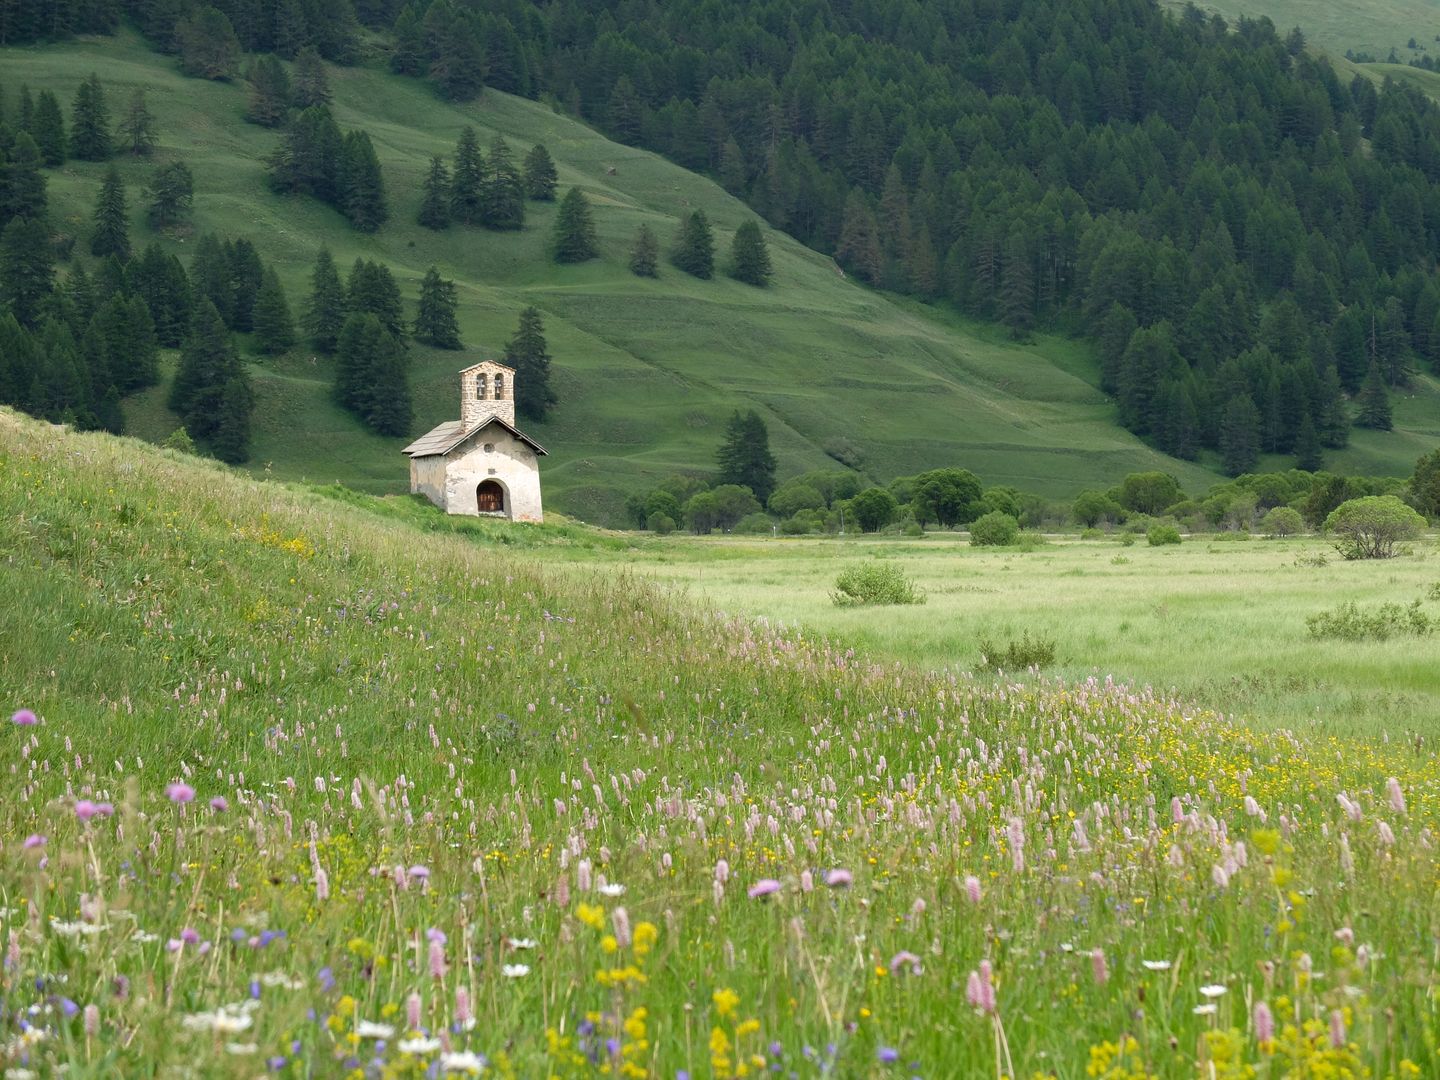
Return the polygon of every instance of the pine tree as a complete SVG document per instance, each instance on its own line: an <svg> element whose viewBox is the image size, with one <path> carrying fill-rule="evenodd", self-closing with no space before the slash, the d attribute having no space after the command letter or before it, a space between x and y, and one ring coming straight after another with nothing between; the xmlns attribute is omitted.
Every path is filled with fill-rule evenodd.
<svg viewBox="0 0 1440 1080"><path fill-rule="evenodd" d="M47 221L48 213L47 180L42 171L42 152L29 134L23 131L16 134L6 163L4 151L0 149L0 223L15 218L27 218L38 221Z"/></svg>
<svg viewBox="0 0 1440 1080"><path fill-rule="evenodd" d="M404 346L391 335L382 331L370 364L368 392L363 418L372 431L383 436L397 437L409 434L412 422L412 407L408 376L408 359Z"/></svg>
<svg viewBox="0 0 1440 1080"><path fill-rule="evenodd" d="M1321 379L1316 425L1322 446L1332 449L1340 449L1348 446L1350 421L1344 401L1342 387L1336 368L1332 365L1326 369Z"/></svg>
<svg viewBox="0 0 1440 1080"><path fill-rule="evenodd" d="M34 107L33 119L29 129L39 147L44 164L48 167L55 167L63 164L67 156L67 139L63 117L57 96L49 90L43 90L39 94Z"/></svg>
<svg viewBox="0 0 1440 1080"><path fill-rule="evenodd" d="M345 136L337 178L338 207L355 228L363 232L374 232L388 219L388 208L380 166L368 133L364 131L351 131Z"/></svg>
<svg viewBox="0 0 1440 1080"><path fill-rule="evenodd" d="M321 352L330 353L335 351L339 337L346 320L346 293L330 252L323 247L318 254L311 278L311 292L304 316L304 328L313 346Z"/></svg>
<svg viewBox="0 0 1440 1080"><path fill-rule="evenodd" d="M530 306L521 312L516 333L507 345L504 355L504 363L515 369L516 408L520 415L540 422L559 399L549 384L550 362L541 314L537 308Z"/></svg>
<svg viewBox="0 0 1440 1080"><path fill-rule="evenodd" d="M230 335L219 312L207 298L202 298L197 305L191 330L182 349L177 370L168 399L169 408L181 416L188 432L197 439L208 440L218 430L222 395L230 379L240 373L239 364Z"/></svg>
<svg viewBox="0 0 1440 1080"><path fill-rule="evenodd" d="M430 68L430 74L446 99L452 101L469 101L478 96L483 89L485 69L484 51L474 19L463 13L457 13L448 28L436 41L436 56Z"/></svg>
<svg viewBox="0 0 1440 1080"><path fill-rule="evenodd" d="M83 161L105 161L112 153L109 114L104 92L97 75L93 73L78 88L72 108L72 119L70 139L70 152L76 158Z"/></svg>
<svg viewBox="0 0 1440 1080"><path fill-rule="evenodd" d="M348 278L346 292L347 310L351 312L366 312L376 316L385 330L399 340L406 334L401 293L389 268L376 262L357 259Z"/></svg>
<svg viewBox="0 0 1440 1080"><path fill-rule="evenodd" d="M193 202L193 175L184 161L176 161L157 168L147 188L149 221L154 228L161 228L176 224L188 218Z"/></svg>
<svg viewBox="0 0 1440 1080"><path fill-rule="evenodd" d="M142 299L153 318L156 337L160 345L169 348L180 347L188 329L193 301L187 276L177 257L165 253L157 243L152 242L130 270L131 283L137 295Z"/></svg>
<svg viewBox="0 0 1440 1080"><path fill-rule="evenodd" d="M227 324L233 331L250 332L253 328L253 313L255 302L263 282L264 266L253 243L247 237L225 242L225 248L232 302Z"/></svg>
<svg viewBox="0 0 1440 1080"><path fill-rule="evenodd" d="M451 186L451 216L463 225L472 225L479 222L482 208L482 196L485 180L485 164L474 129L466 125L462 130L457 143Z"/></svg>
<svg viewBox="0 0 1440 1080"><path fill-rule="evenodd" d="M776 460L768 447L768 428L757 412L752 409L742 413L737 410L727 425L725 437L716 455L719 472L716 485L733 484L748 487L762 504L768 500L775 487Z"/></svg>
<svg viewBox="0 0 1440 1080"><path fill-rule="evenodd" d="M233 324L235 302L231 263L224 244L214 234L205 234L197 243L190 265L189 275L197 305L202 298L208 300L216 309L227 328Z"/></svg>
<svg viewBox="0 0 1440 1080"><path fill-rule="evenodd" d="M391 71L398 75L417 76L424 73L428 55L423 24L414 4L407 4L394 22L392 33L394 45L390 61Z"/></svg>
<svg viewBox="0 0 1440 1080"><path fill-rule="evenodd" d="M148 109L143 88L137 88L133 93L127 107L126 113L119 126L119 132L125 149L134 156L147 156L152 153L158 141L155 129L155 119Z"/></svg>
<svg viewBox="0 0 1440 1080"><path fill-rule="evenodd" d="M857 188L851 190L845 205L835 256L837 262L868 283L875 284L880 276L881 253L876 220L862 192Z"/></svg>
<svg viewBox="0 0 1440 1080"><path fill-rule="evenodd" d="M130 258L130 247L125 189L118 171L112 165L105 177L94 215L95 226L91 236L90 249L92 254L99 257L114 255L123 263Z"/></svg>
<svg viewBox="0 0 1440 1080"><path fill-rule="evenodd" d="M532 148L524 159L524 184L527 197L539 201L554 201L558 182L558 176L556 167L546 147L537 143Z"/></svg>
<svg viewBox="0 0 1440 1080"><path fill-rule="evenodd" d="M252 387L243 370L238 370L220 387L214 432L211 438L211 448L217 459L230 464L240 464L248 460L250 455L251 424L255 401Z"/></svg>
<svg viewBox="0 0 1440 1080"><path fill-rule="evenodd" d="M262 352L269 354L283 353L295 344L296 336L294 322L286 296L275 269L269 266L265 272L252 314L252 322L256 343Z"/></svg>
<svg viewBox="0 0 1440 1080"><path fill-rule="evenodd" d="M290 80L283 65L275 56L267 54L256 59L251 65L247 76L248 90L246 120L267 127L280 127L288 120L292 95Z"/></svg>
<svg viewBox="0 0 1440 1080"><path fill-rule="evenodd" d="M181 68L187 76L211 80L228 80L234 72L242 51L241 44L228 17L215 7L206 6L195 10L175 27L175 40L179 47Z"/></svg>
<svg viewBox="0 0 1440 1080"><path fill-rule="evenodd" d="M683 222L672 255L672 261L677 268L698 278L709 279L713 275L714 253L714 242L710 226L704 212L697 209Z"/></svg>
<svg viewBox="0 0 1440 1080"><path fill-rule="evenodd" d="M366 402L373 363L379 340L385 333L375 315L364 312L354 312L346 320L337 340L335 370L334 397L340 405L352 411L360 411Z"/></svg>
<svg viewBox="0 0 1440 1080"><path fill-rule="evenodd" d="M1358 426L1385 431L1393 430L1392 410L1382 371L1378 362L1372 360L1369 370L1356 398L1356 417L1355 421Z"/></svg>
<svg viewBox="0 0 1440 1080"><path fill-rule="evenodd" d="M438 348L456 350L462 348L456 316L457 298L455 283L441 278L436 267L431 267L422 281L416 318L414 324L414 335L417 340Z"/></svg>
<svg viewBox="0 0 1440 1080"><path fill-rule="evenodd" d="M647 224L641 224L636 234L629 260L629 268L637 276L654 278L658 276L659 245L656 236Z"/></svg>
<svg viewBox="0 0 1440 1080"><path fill-rule="evenodd" d="M1314 422L1308 410L1302 416L1294 447L1297 468L1304 471L1317 472L1323 467L1323 453L1319 436Z"/></svg>
<svg viewBox="0 0 1440 1080"><path fill-rule="evenodd" d="M309 194L328 202L335 201L344 139L327 106L316 106L305 110L297 116L285 133L282 144L267 160L271 187L278 192Z"/></svg>
<svg viewBox="0 0 1440 1080"><path fill-rule="evenodd" d="M22 84L19 94L18 103L17 129L33 133L33 126L35 115L35 103L27 84Z"/></svg>
<svg viewBox="0 0 1440 1080"><path fill-rule="evenodd" d="M744 283L761 287L767 286L772 276L772 268L763 234L757 222L747 221L738 228L732 241L730 276Z"/></svg>
<svg viewBox="0 0 1440 1080"><path fill-rule="evenodd" d="M1033 327L1035 298L1032 264L1022 236L1017 233L1008 237L1002 257L1001 282L998 295L1000 317L1016 339L1023 339Z"/></svg>
<svg viewBox="0 0 1440 1080"><path fill-rule="evenodd" d="M555 224L553 238L554 260L561 263L577 263L594 258L598 253L598 242L589 203L579 187L571 187L561 202Z"/></svg>
<svg viewBox="0 0 1440 1080"><path fill-rule="evenodd" d="M329 105L332 97L323 61L314 46L306 46L297 54L293 73L292 100L296 108L303 109Z"/></svg>
<svg viewBox="0 0 1440 1080"><path fill-rule="evenodd" d="M519 173L515 167L510 149L503 137L497 136L492 142L488 158L485 179L481 192L481 223L488 228L505 231L519 230L524 225L524 186Z"/></svg>
<svg viewBox="0 0 1440 1080"><path fill-rule="evenodd" d="M1226 406L1222 416L1219 434L1219 447L1224 468L1228 475L1237 476L1253 470L1258 460L1260 445L1260 414L1254 403L1248 396L1241 394L1232 398Z"/></svg>
<svg viewBox="0 0 1440 1080"><path fill-rule="evenodd" d="M443 230L449 227L451 198L449 175L442 156L436 155L431 160L430 169L425 181L422 202L418 217L418 223L424 227L436 230Z"/></svg>

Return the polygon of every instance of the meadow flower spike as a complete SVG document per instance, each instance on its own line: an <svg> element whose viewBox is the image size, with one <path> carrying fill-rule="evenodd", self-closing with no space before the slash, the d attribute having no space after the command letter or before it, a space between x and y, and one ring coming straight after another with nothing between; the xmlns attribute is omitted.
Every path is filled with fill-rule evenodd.
<svg viewBox="0 0 1440 1080"><path fill-rule="evenodd" d="M1265 1001L1257 1001L1253 1011L1253 1018L1255 1037L1258 1042L1262 1044L1270 1042L1274 1036L1274 1019L1271 1011Z"/></svg>

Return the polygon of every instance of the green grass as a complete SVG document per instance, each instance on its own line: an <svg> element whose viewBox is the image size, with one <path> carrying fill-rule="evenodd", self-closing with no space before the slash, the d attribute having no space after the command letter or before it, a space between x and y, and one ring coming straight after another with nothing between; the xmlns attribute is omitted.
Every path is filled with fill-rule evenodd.
<svg viewBox="0 0 1440 1080"><path fill-rule="evenodd" d="M1387 561L1344 562L1322 538L1234 541L1197 536L1176 547L1122 546L1114 540L1082 541L1061 538L1031 552L973 548L960 536L932 533L923 538L664 538L630 550L554 553L568 562L580 558L642 572L724 611L773 620L921 668L967 673L981 672L979 642L988 639L1001 647L1025 634L1055 641L1058 661L1048 672L1068 680L1110 677L1154 686L1259 724L1346 734L1430 732L1440 708L1440 673L1434 662L1437 638L1408 638L1379 643L1316 642L1306 630L1306 616L1351 600L1362 605L1423 599L1429 614L1440 617L1440 601L1425 596L1440 580L1440 556L1433 537L1413 546L1411 555ZM837 607L830 599L838 573L876 560L899 568L926 593L925 607Z"/></svg>
<svg viewBox="0 0 1440 1080"><path fill-rule="evenodd" d="M1440 1069L1428 1024L1440 975L1432 939L1440 786L1432 729L1382 737L1262 729L1132 687L1056 682L1015 672L993 685L820 643L812 634L712 614L599 558L626 541L570 525L516 528L423 515L417 502L271 484L129 439L74 435L0 409L0 711L34 710L0 732L1 1058L7 1070L81 1078L170 1076L473 1075L482 1053L498 1077L731 1077L793 1071L804 1077L1093 1077L1209 1078L1217 1061L1244 1062L1266 1078L1347 1075L1412 1080ZM1304 545L1128 550L1118 569L1104 547L976 557L927 541L931 602L913 611L933 635L986 611L997 634L1039 619L1105 629L1084 598L1118 604L1136 636L1178 652L1192 604L1212 608L1230 572L1276 600L1273 620L1236 619L1229 634L1264 656L1290 647L1292 578L1326 583L1332 601L1351 588L1400 589L1409 563L1287 572ZM748 567L758 595L789 584L798 597L844 561L884 554L923 572L898 544L806 548L793 566L738 545L710 545L698 561L678 542L620 552L639 568L673 557L722 582ZM1205 631L1191 647L1222 679L1237 656ZM994 1012L966 1004L983 970L995 978ZM1129 568L1153 586L1149 611L1130 611ZM1252 1016L1261 1001L1276 1015L1276 1042L1265 1041ZM1332 1013L1348 1034L1332 1047Z"/></svg>
<svg viewBox="0 0 1440 1080"><path fill-rule="evenodd" d="M265 186L262 161L279 135L242 122L244 87L185 79L131 35L39 49L0 49L4 83L52 89L67 103L81 77L97 71L117 111L134 87L145 87L159 122L161 162L183 156L197 175L194 233L160 238L183 257L200 232L250 236L278 269L298 310L317 247L328 244L343 268L360 256L391 264L411 302L430 264L458 282L465 354L415 349L416 432L456 414L456 371L476 355L498 356L523 306L534 303L545 313L561 407L533 433L552 452L543 465L547 506L587 520L618 522L624 496L681 469L709 469L731 410L752 405L765 415L784 475L831 464L822 447L841 436L863 448L867 473L879 480L940 465L967 466L985 479L1060 498L1143 469L1167 468L1196 490L1215 480L1215 472L1159 455L1117 426L1087 345L1049 335L1018 346L1002 330L871 292L842 279L828 259L770 231L776 285L760 291L723 278L702 284L666 266L659 281L638 280L624 268L629 242L640 223L649 223L667 244L681 215L698 206L716 223L721 249L749 211L715 185L643 151L620 146L539 104L491 92L475 105L453 106L437 100L424 84L365 68L331 70L339 121L370 130L385 170L393 220L374 238L352 232L335 212L311 200L275 196ZM562 185L580 184L596 204L603 258L580 267L557 268L546 255L554 207L531 203L525 231L509 235L457 229L438 235L413 225L423 171L431 153L448 153L466 123L508 138L518 153L543 140L559 162ZM259 405L252 471L378 493L403 491L408 478L399 440L370 436L329 399L330 363L299 350L280 360L252 360ZM1414 409L1399 408L1401 432L1358 441L1344 464L1376 473L1407 473L1440 416L1434 383L1425 381ZM103 166L71 162L49 178L59 226L83 239ZM125 403L132 433L159 442L177 426L158 388ZM154 239L137 206L152 165L121 161L130 190L137 246Z"/></svg>
<svg viewBox="0 0 1440 1080"><path fill-rule="evenodd" d="M1433 0L1365 0L1361 3L1342 4L1321 0L1265 0L1257 5L1230 0L1206 0L1198 6L1207 11L1217 11L1228 19L1269 17L1283 34L1298 25L1310 41L1338 55L1350 50L1367 53L1383 60L1393 46L1404 61L1420 54L1406 47L1412 37L1433 53L1440 45L1433 40L1439 28L1440 5Z"/></svg>

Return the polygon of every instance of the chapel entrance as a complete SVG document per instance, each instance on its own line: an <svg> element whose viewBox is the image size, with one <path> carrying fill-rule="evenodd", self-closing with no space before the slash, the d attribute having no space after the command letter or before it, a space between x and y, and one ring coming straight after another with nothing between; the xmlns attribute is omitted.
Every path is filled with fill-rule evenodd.
<svg viewBox="0 0 1440 1080"><path fill-rule="evenodd" d="M483 514L490 513L503 514L505 510L504 503L504 489L496 480L484 480L477 486L477 506L478 512Z"/></svg>

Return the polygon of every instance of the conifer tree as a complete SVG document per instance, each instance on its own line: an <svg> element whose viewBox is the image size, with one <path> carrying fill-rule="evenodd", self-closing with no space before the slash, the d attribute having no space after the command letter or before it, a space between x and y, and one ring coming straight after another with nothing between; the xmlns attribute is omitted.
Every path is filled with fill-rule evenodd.
<svg viewBox="0 0 1440 1080"><path fill-rule="evenodd" d="M345 136L337 178L338 207L355 228L363 232L375 232L388 217L388 208L380 166L368 133L363 131L351 131Z"/></svg>
<svg viewBox="0 0 1440 1080"><path fill-rule="evenodd" d="M267 54L257 58L251 65L247 76L248 88L246 119L253 123L267 127L277 127L283 125L289 117L292 90L289 77L283 65L275 56Z"/></svg>
<svg viewBox="0 0 1440 1080"><path fill-rule="evenodd" d="M153 241L131 269L130 277L136 294L143 299L153 318L156 337L160 345L169 348L181 346L188 329L193 302L188 278L183 267L175 256L167 254Z"/></svg>
<svg viewBox="0 0 1440 1080"><path fill-rule="evenodd" d="M405 326L401 293L389 268L373 261L356 259L347 282L346 294L347 310L351 312L363 312L375 315L387 332L399 340L404 340Z"/></svg>
<svg viewBox="0 0 1440 1080"><path fill-rule="evenodd" d="M422 282L420 291L417 315L414 324L414 335L417 340L438 348L456 350L462 347L456 318L457 300L455 283L441 278L436 268L431 266Z"/></svg>
<svg viewBox="0 0 1440 1080"><path fill-rule="evenodd" d="M333 353L346 320L346 292L330 252L323 247L318 254L311 278L311 292L304 315L304 328L314 348L325 353Z"/></svg>
<svg viewBox="0 0 1440 1080"><path fill-rule="evenodd" d="M31 328L37 324L44 300L50 295L53 285L53 257L48 230L43 222L27 218L13 218L0 234L0 302L5 303L22 327Z"/></svg>
<svg viewBox="0 0 1440 1080"><path fill-rule="evenodd" d="M1393 428L1392 410L1382 371L1378 362L1372 360L1366 377L1356 398L1356 425L1377 430L1388 431Z"/></svg>
<svg viewBox="0 0 1440 1080"><path fill-rule="evenodd" d="M412 422L412 407L408 376L408 358L402 343L389 334L382 331L370 367L368 394L363 418L372 431L383 436L397 437L409 434Z"/></svg>
<svg viewBox="0 0 1440 1080"><path fill-rule="evenodd" d="M354 312L347 317L337 340L335 370L334 395L337 402L347 409L358 412L365 403L370 374L379 338L385 333L378 320L372 313Z"/></svg>
<svg viewBox="0 0 1440 1080"><path fill-rule="evenodd" d="M469 101L479 95L483 89L485 60L483 47L475 20L466 12L460 11L455 13L448 26L437 37L435 58L430 67L430 74L446 99L452 101Z"/></svg>
<svg viewBox="0 0 1440 1080"><path fill-rule="evenodd" d="M104 92L97 75L93 73L78 87L72 108L72 120L70 138L70 152L76 158L83 161L104 161L110 157L112 150L109 113Z"/></svg>
<svg viewBox="0 0 1440 1080"><path fill-rule="evenodd" d="M285 293L273 266L266 269L256 298L252 316L252 324L256 342L261 351L268 354L283 353L295 344L296 336L294 322Z"/></svg>
<svg viewBox="0 0 1440 1080"><path fill-rule="evenodd" d="M22 84L19 94L17 116L17 130L32 131L35 114L35 103L27 84Z"/></svg>
<svg viewBox="0 0 1440 1080"><path fill-rule="evenodd" d="M398 75L418 76L424 73L428 55L423 24L414 4L406 4L394 22L392 33L394 44L390 60L391 71Z"/></svg>
<svg viewBox="0 0 1440 1080"><path fill-rule="evenodd" d="M677 268L698 278L707 279L712 278L714 265L714 242L710 226L704 212L696 209L683 221L672 255L672 261Z"/></svg>
<svg viewBox="0 0 1440 1080"><path fill-rule="evenodd" d="M553 248L555 261L562 263L577 263L594 258L598 253L598 242L589 204L582 191L577 187L571 187L561 202L554 227Z"/></svg>
<svg viewBox="0 0 1440 1080"><path fill-rule="evenodd" d="M516 407L519 414L527 418L540 421L559 400L549 383L550 362L541 314L537 308L530 306L522 311L516 333L507 345L504 355L504 363L516 370Z"/></svg>
<svg viewBox="0 0 1440 1080"><path fill-rule="evenodd" d="M1260 414L1253 401L1246 395L1240 394L1231 398L1223 412L1219 433L1219 447L1225 471L1233 477L1253 470L1258 460L1260 445Z"/></svg>
<svg viewBox="0 0 1440 1080"><path fill-rule="evenodd" d="M148 217L153 227L160 228L176 224L188 218L193 202L193 174L184 161L174 161L156 169L147 188L148 202Z"/></svg>
<svg viewBox="0 0 1440 1080"><path fill-rule="evenodd" d="M158 141L155 129L155 120L146 103L144 88L137 88L133 92L119 127L119 133L124 149L135 156L147 156L152 153Z"/></svg>
<svg viewBox="0 0 1440 1080"><path fill-rule="evenodd" d="M881 250L876 219L862 192L857 188L851 190L845 205L835 256L836 261L867 283L878 283L881 266Z"/></svg>
<svg viewBox="0 0 1440 1080"><path fill-rule="evenodd" d="M320 106L328 106L332 99L327 73L319 53L314 46L305 46L296 56L292 84L292 100L296 108L303 109Z"/></svg>
<svg viewBox="0 0 1440 1080"><path fill-rule="evenodd" d="M214 432L211 441L211 448L217 459L230 464L241 464L249 459L250 451L252 418L255 402L250 380L237 364L237 370L220 388Z"/></svg>
<svg viewBox="0 0 1440 1080"><path fill-rule="evenodd" d="M253 309L264 278L264 266L253 243L246 237L225 242L225 250L232 303L227 324L233 331L248 332L253 329Z"/></svg>
<svg viewBox="0 0 1440 1080"><path fill-rule="evenodd" d="M741 282L760 287L768 286L773 272L764 237L758 223L752 220L744 223L737 229L732 242L730 275Z"/></svg>
<svg viewBox="0 0 1440 1080"><path fill-rule="evenodd" d="M15 137L6 162L4 151L0 149L0 223L16 218L26 218L44 222L48 216L47 180L42 171L41 151L28 132L21 131Z"/></svg>
<svg viewBox="0 0 1440 1080"><path fill-rule="evenodd" d="M505 231L517 230L523 227L525 194L522 179L514 164L511 150L503 137L497 136L492 142L488 158L485 178L481 194L481 223L488 228Z"/></svg>
<svg viewBox="0 0 1440 1080"><path fill-rule="evenodd" d="M451 217L465 226L479 223L481 215L483 191L485 180L485 164L474 128L467 125L462 131L457 142L451 185Z"/></svg>
<svg viewBox="0 0 1440 1080"><path fill-rule="evenodd" d="M450 221L451 196L449 174L443 159L440 155L434 155L424 185L424 192L417 222L424 227L439 231L448 228Z"/></svg>
<svg viewBox="0 0 1440 1080"><path fill-rule="evenodd" d="M226 386L233 377L240 373L239 362L229 333L219 312L207 297L198 301L190 333L182 349L176 374L168 399L170 409L180 415L188 432L197 439L209 440L219 428L221 400Z"/></svg>
<svg viewBox="0 0 1440 1080"><path fill-rule="evenodd" d="M235 303L231 263L224 244L214 234L205 234L197 243L189 270L189 274L197 304L203 298L208 300L215 308L227 328L233 324Z"/></svg>
<svg viewBox="0 0 1440 1080"><path fill-rule="evenodd" d="M1002 321L1010 329L1012 337L1022 340L1035 325L1035 294L1032 264L1022 236L1017 231L1006 240L1002 256L1001 282L998 292L999 313Z"/></svg>
<svg viewBox="0 0 1440 1080"><path fill-rule="evenodd" d="M754 409L742 413L737 410L728 423L724 440L717 451L716 459L719 470L717 485L734 484L749 488L763 505L775 488L776 461L768 446L768 430L762 418Z"/></svg>
<svg viewBox="0 0 1440 1080"><path fill-rule="evenodd" d="M1296 438L1294 449L1297 469L1317 473L1323 466L1323 453L1317 429L1308 409L1303 414Z"/></svg>
<svg viewBox="0 0 1440 1080"><path fill-rule="evenodd" d="M204 6L196 9L176 25L175 39L179 48L181 69L188 76L211 80L228 80L234 72L242 51L241 44L227 15L213 6Z"/></svg>
<svg viewBox="0 0 1440 1080"><path fill-rule="evenodd" d="M539 201L554 201L558 182L558 176L556 167L546 147L542 144L536 143L524 158L524 182L527 198Z"/></svg>
<svg viewBox="0 0 1440 1080"><path fill-rule="evenodd" d="M44 164L48 167L55 167L63 164L67 156L68 143L62 112L56 95L48 90L41 90L34 106L34 114L29 130L40 150Z"/></svg>
<svg viewBox="0 0 1440 1080"><path fill-rule="evenodd" d="M130 258L130 247L125 189L118 171L112 166L105 176L94 214L95 225L91 235L90 248L92 254L101 257L114 255L123 263Z"/></svg>
<svg viewBox="0 0 1440 1080"><path fill-rule="evenodd" d="M637 231L630 255L629 267L634 275L644 277L658 277L659 241L648 225L642 223Z"/></svg>

